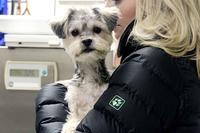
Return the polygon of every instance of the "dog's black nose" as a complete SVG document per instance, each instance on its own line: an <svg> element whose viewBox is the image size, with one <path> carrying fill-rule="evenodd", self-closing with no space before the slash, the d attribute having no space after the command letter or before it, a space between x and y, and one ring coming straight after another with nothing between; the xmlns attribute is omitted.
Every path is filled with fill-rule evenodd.
<svg viewBox="0 0 200 133"><path fill-rule="evenodd" d="M85 39L87 40L83 40L82 43L86 46L84 47L89 47L92 43L92 39Z"/></svg>

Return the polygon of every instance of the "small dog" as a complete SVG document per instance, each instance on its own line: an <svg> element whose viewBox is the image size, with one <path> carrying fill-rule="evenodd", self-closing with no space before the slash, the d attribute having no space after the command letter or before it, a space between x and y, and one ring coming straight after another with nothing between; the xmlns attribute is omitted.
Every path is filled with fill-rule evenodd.
<svg viewBox="0 0 200 133"><path fill-rule="evenodd" d="M74 63L76 67L75 73L72 79L58 82L66 86L67 90L65 98L66 102L67 101L70 112L66 119L66 122L63 127L62 133L74 133L77 126L84 117L93 107L95 103L102 94L107 87L108 84L109 74L105 64L105 58L110 49L113 40L112 33L118 19L119 12L118 12L117 8L113 7L108 8L104 7L103 9L97 8L71 9L70 8L66 16L63 20L51 23L51 27L55 34L63 40L63 44L66 51L71 58Z"/></svg>

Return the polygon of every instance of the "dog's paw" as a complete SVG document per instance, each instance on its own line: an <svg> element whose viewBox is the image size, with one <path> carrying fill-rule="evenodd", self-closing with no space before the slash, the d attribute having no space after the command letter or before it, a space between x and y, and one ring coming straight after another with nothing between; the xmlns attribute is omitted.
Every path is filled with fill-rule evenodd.
<svg viewBox="0 0 200 133"><path fill-rule="evenodd" d="M65 126L64 124L64 126L61 133L75 133L75 127Z"/></svg>
<svg viewBox="0 0 200 133"><path fill-rule="evenodd" d="M76 127L77 127L77 123L70 123L72 124L68 123L66 123L63 125L62 132L60 133L75 133Z"/></svg>
<svg viewBox="0 0 200 133"><path fill-rule="evenodd" d="M66 128L68 129L63 129L61 133L75 133L75 129L74 129Z"/></svg>

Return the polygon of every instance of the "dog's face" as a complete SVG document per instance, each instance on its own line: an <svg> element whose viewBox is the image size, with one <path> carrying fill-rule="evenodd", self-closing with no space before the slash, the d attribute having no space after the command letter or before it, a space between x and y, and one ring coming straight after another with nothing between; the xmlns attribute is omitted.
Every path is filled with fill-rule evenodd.
<svg viewBox="0 0 200 133"><path fill-rule="evenodd" d="M52 30L53 30L55 34L63 40L63 44L68 54L77 61L82 62L96 61L96 60L105 58L106 54L110 50L110 46L113 40L112 36L112 32L116 24L118 17L118 11L117 9L113 7L114 8L105 8L101 9L97 8L81 9L69 9L69 10L66 16L62 21L56 22L51 23Z"/></svg>

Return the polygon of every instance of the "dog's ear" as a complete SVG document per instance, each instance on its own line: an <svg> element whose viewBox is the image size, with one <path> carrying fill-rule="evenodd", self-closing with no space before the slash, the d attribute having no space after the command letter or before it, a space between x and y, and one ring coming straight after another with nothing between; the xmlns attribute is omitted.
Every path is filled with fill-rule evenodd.
<svg viewBox="0 0 200 133"><path fill-rule="evenodd" d="M51 28L56 35L60 38L64 39L66 36L64 32L64 22L60 21L55 22L57 21L52 22L50 24Z"/></svg>
<svg viewBox="0 0 200 133"><path fill-rule="evenodd" d="M94 13L97 14L101 15L105 21L108 27L109 31L113 31L113 30L117 23L117 21L120 15L120 13L117 7L102 7L104 8L99 9L101 8L93 8Z"/></svg>
<svg viewBox="0 0 200 133"><path fill-rule="evenodd" d="M73 9L68 9L67 13L66 14L64 19L62 20L52 20L50 23L51 28L54 33L60 38L65 39L66 37L65 29L68 27L65 27L69 24L68 23L70 20L75 10Z"/></svg>

